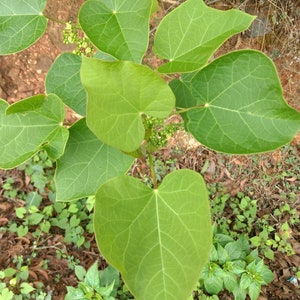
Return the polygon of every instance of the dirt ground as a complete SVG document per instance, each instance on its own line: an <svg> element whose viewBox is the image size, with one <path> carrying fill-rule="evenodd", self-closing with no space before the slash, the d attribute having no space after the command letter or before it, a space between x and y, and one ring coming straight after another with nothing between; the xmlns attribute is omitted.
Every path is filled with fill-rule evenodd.
<svg viewBox="0 0 300 300"><path fill-rule="evenodd" d="M293 107L300 111L300 1L288 0L284 1L268 0L229 1L221 0L219 1L205 1L213 7L224 10L234 7L258 16L258 21L247 31L232 38L217 52L217 56L232 50L247 48L254 48L262 51L272 58L278 70L286 100ZM252 186L255 179L262 180L261 173L267 170L275 179L268 185L263 184L255 188L253 197L259 198L269 205L277 206L267 199L280 200L278 191L274 188L283 184L275 175L292 166L288 164L282 164L282 169L276 168L274 161L281 160L285 163L287 154L282 150L261 157L259 167L249 173L253 163L250 157L221 157L209 150L197 147L193 144L193 140L185 136L177 136L178 140L172 143L178 143L185 153L177 158L177 168L190 168L200 171L207 160L210 164L210 171L204 175L207 182L222 182L233 196L239 191L247 191L247 187ZM64 51L72 51L72 46L62 44L62 26L50 20L46 34L35 44L22 52L8 56L0 57L0 98L6 99L10 103L41 93L45 92L44 83L45 77L49 68L57 56ZM290 257L277 253L275 261L269 261L269 265L275 275L275 281L268 286L263 288L261 299L300 299L299 289L288 282L287 278L291 276L291 267L300 267L300 237L299 228L294 228L292 233L294 246L296 254ZM39 258L46 257L50 263L46 272L42 272L37 258L35 272L50 290L54 288L53 299L64 299L66 285L76 285L77 281L74 275L67 271L67 260L57 260L53 246L58 238L59 233L50 240L48 248L40 251ZM32 241L30 237L26 240L20 240L11 234L4 236L0 236L0 250L1 254L0 267L7 265L7 261L15 255L30 253ZM75 22L79 7L85 1L67 0L63 1L55 0L48 0L46 15L65 21L71 20ZM84 267L88 267L99 255L94 239L90 237L93 246L90 251L79 252L76 248L68 247L68 253L79 259ZM160 10L153 22L153 26L166 13L183 1L160 1ZM0 217L13 215L13 205L2 197L0 192ZM11 172L15 178L19 176L21 185L26 187L26 183L22 174L13 169ZM291 143L299 155L300 135ZM68 109L67 122L72 123L77 117ZM138 161L133 172L140 172L143 168L143 161ZM300 213L300 194L295 202L295 207ZM53 276L58 273L62 274L60 283L55 281ZM147 57L145 62L155 64L155 58ZM170 152L167 148L163 153L166 161L169 157ZM298 175L293 184L300 184L300 173ZM261 205L261 210L265 211L268 207ZM3 171L0 176L4 176Z"/></svg>

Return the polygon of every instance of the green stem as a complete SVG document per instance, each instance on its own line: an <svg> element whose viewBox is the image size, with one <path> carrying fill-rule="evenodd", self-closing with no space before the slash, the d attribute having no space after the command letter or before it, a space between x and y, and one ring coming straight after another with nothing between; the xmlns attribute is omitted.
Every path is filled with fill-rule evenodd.
<svg viewBox="0 0 300 300"><path fill-rule="evenodd" d="M43 16L50 20L56 23L63 24L61 25L66 25L67 22L62 21L55 18L47 15L46 14L42 14L45 15Z"/></svg>
<svg viewBox="0 0 300 300"><path fill-rule="evenodd" d="M207 107L210 105L208 104L200 104L202 105L198 105L187 108L182 108L176 107L176 109L179 109L175 112L173 113L176 114L181 114L189 111L194 109Z"/></svg>
<svg viewBox="0 0 300 300"><path fill-rule="evenodd" d="M155 173L153 161L151 153L147 152L150 168L153 181L153 185L154 189L157 189L158 185L157 178Z"/></svg>

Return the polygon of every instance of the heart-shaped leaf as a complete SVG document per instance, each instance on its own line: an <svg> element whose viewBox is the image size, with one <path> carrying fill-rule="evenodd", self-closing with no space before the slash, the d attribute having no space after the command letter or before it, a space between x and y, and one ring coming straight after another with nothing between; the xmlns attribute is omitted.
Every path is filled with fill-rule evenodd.
<svg viewBox="0 0 300 300"><path fill-rule="evenodd" d="M47 19L42 15L46 5L46 0L0 0L0 55L13 53L21 51L33 44L42 36L46 29L47 25Z"/></svg>
<svg viewBox="0 0 300 300"><path fill-rule="evenodd" d="M81 77L82 83L86 90L88 95L87 116L87 122L88 126L91 130L100 140L125 152L133 152L140 146L144 138L145 132L142 120L144 114L159 118L165 118L171 113L175 105L175 98L172 91L164 80L147 67L128 61L105 62L95 59L83 57L81 72Z"/></svg>
<svg viewBox="0 0 300 300"><path fill-rule="evenodd" d="M13 168L21 164L39 151L43 149L47 151L49 156L53 159L57 159L63 152L68 136L68 131L62 125L65 113L63 104L59 98L55 95L50 95L46 97L43 95L39 95L17 102L10 106L4 101L0 99L0 167L6 169Z"/></svg>
<svg viewBox="0 0 300 300"><path fill-rule="evenodd" d="M154 51L162 58L170 61L157 69L163 73L187 72L195 70L204 66L212 55L223 42L231 36L248 28L255 17L249 15L241 11L236 10L222 11L208 7L202 0L187 0L164 18L156 32L154 43Z"/></svg>
<svg viewBox="0 0 300 300"><path fill-rule="evenodd" d="M183 300L189 297L199 278L202 268L208 259L212 242L210 211L207 193L203 179L199 174L189 170L180 170L167 175L158 189L152 190L135 178L127 176L117 177L105 183L98 191L96 195L94 223L97 242L101 252L108 261L120 271L126 284L137 300L151 300L155 299L164 300Z"/></svg>
<svg viewBox="0 0 300 300"><path fill-rule="evenodd" d="M189 110L183 116L186 129L191 132L198 141L215 150L228 153L247 154L272 150L289 142L300 129L300 113L288 106L284 99L279 79L273 62L261 52L250 50L244 50L231 53L217 59L206 67L196 73L183 76L182 81L176 80L172 81L170 85L176 95L177 107Z"/></svg>
<svg viewBox="0 0 300 300"><path fill-rule="evenodd" d="M82 28L86 34L95 45L99 49L119 59L132 61L140 63L148 47L149 33L149 22L152 4L152 1L147 0L131 1L105 0L89 0L82 7L79 14L79 21Z"/></svg>
<svg viewBox="0 0 300 300"><path fill-rule="evenodd" d="M125 173L133 162L134 158L126 155L115 148L109 146L99 141L86 125L86 120L82 119L77 122L69 129L70 135L64 154L58 161L55 177L56 191L56 197L57 201L70 201L86 197L95 194L98 188L109 179Z"/></svg>
<svg viewBox="0 0 300 300"><path fill-rule="evenodd" d="M59 96L63 102L77 113L83 116L86 114L86 94L84 89L81 83L80 77L81 57L77 55L70 53L63 53L58 57L52 65L47 75L45 83L47 93L53 93Z"/></svg>

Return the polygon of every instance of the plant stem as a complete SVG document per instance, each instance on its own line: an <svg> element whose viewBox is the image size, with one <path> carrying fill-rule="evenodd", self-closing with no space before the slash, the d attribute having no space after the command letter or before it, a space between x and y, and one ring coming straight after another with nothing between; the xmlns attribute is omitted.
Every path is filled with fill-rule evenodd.
<svg viewBox="0 0 300 300"><path fill-rule="evenodd" d="M153 188L156 189L157 189L158 185L156 175L155 173L153 161L151 153L147 152L150 168L153 181Z"/></svg>
<svg viewBox="0 0 300 300"><path fill-rule="evenodd" d="M176 107L176 109L179 109L175 112L173 113L175 114L181 114L189 111L193 109L202 108L208 107L210 105L208 104L200 104L202 105L198 105L187 108L182 108Z"/></svg>
<svg viewBox="0 0 300 300"><path fill-rule="evenodd" d="M66 22L62 21L55 18L47 15L46 14L42 14L45 15L43 16L50 20L56 23L58 23L64 25L68 22Z"/></svg>

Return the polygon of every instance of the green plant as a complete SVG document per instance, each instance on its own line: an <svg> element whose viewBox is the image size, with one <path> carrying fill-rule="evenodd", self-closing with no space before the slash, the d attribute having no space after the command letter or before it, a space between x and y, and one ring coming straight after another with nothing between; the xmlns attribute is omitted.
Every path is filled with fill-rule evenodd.
<svg viewBox="0 0 300 300"><path fill-rule="evenodd" d="M255 225L257 229L258 234L250 239L251 242L254 247L258 247L264 256L270 259L274 260L274 250L279 251L288 255L292 255L296 253L289 241L291 237L290 230L291 230L290 226L298 225L300 221L295 209L291 209L289 204L286 203L279 208L275 209L271 215L267 214L258 220ZM270 218L280 218L284 219L288 215L288 221L282 221L278 219L275 225L270 225Z"/></svg>
<svg viewBox="0 0 300 300"><path fill-rule="evenodd" d="M16 264L16 268L12 268L10 267L0 271L0 279L5 281L0 284L0 299L6 300L15 299L29 299L29 294L36 290L32 285L27 282L29 275L29 270L28 266L24 264L22 256L18 256L13 260Z"/></svg>
<svg viewBox="0 0 300 300"><path fill-rule="evenodd" d="M82 299L115 300L118 294L118 290L121 286L121 282L119 276L119 272L110 266L102 271L98 271L98 262L96 261L87 271L80 265L75 266L75 273L79 281L78 286L74 287L68 286L67 289L66 300L78 299L78 298ZM125 293L120 293L124 297L119 299L131 299L129 298L124 298Z"/></svg>
<svg viewBox="0 0 300 300"><path fill-rule="evenodd" d="M282 207L276 209L270 214L266 214L261 217L257 216L258 207L257 204L257 200L254 200L240 192L234 199L227 194L216 195L211 202L211 206L212 218L218 228L218 232L229 235L234 238L238 237L242 233L247 235L252 246L258 248L261 254L267 258L273 260L274 258L274 250L290 255L294 254L293 246L289 243L290 235L290 227L299 223L299 218L295 209L291 209L289 204L285 203ZM281 222L279 219L274 226L272 222L273 219L280 216L284 219L285 214L288 215L288 221Z"/></svg>
<svg viewBox="0 0 300 300"><path fill-rule="evenodd" d="M4 184L3 183L2 187L4 191L3 196L6 198L10 199L14 199L16 196L18 191L14 186L14 178L10 177L6 177Z"/></svg>
<svg viewBox="0 0 300 300"><path fill-rule="evenodd" d="M44 206L42 210L35 206L31 206L28 210L24 207L20 207L15 209L17 220L17 222L11 221L7 230L14 232L20 237L24 236L30 231L35 238L38 239L42 238L44 233L49 233L52 227L58 227L64 231L64 241L67 243L72 243L78 247L84 246L88 249L90 242L85 240L84 232L93 233L94 230L92 221L93 217L93 204L95 198L91 197L87 199L82 199L74 203L57 203Z"/></svg>
<svg viewBox="0 0 300 300"><path fill-rule="evenodd" d="M257 218L256 214L257 212L257 201L252 199L248 196L246 196L242 193L240 191L234 199L227 194L216 195L211 202L211 206L212 218L222 232L227 234L233 237L237 237L242 233L249 235L253 229L253 225ZM226 214L223 213L226 211Z"/></svg>
<svg viewBox="0 0 300 300"><path fill-rule="evenodd" d="M249 50L234 51L210 61L213 54L222 43L231 36L248 28L254 17L237 10L221 11L210 8L201 0L187 0L163 18L155 33L152 50L162 61L156 71L142 64L149 44L149 22L151 15L157 8L157 0L89 0L84 3L79 12L79 23L84 33L97 49L94 57L79 56L71 53L64 53L57 58L46 76L46 95L37 95L10 105L0 99L0 167L6 169L14 168L44 149L51 159L57 161L55 176L56 201L72 201L96 195L94 221L95 233L100 250L106 260L120 271L128 287L137 299L187 299L191 294L200 273L208 258L212 241L212 235L209 204L205 184L200 174L189 170L176 170L158 182L153 164L151 144L155 141L159 147L160 135L152 127L146 126L144 120L150 118L166 120L171 115L178 114L183 118L185 130L189 132L200 142L210 148L227 153L246 154L268 151L289 142L300 129L300 114L286 104L275 67L271 60L261 52ZM47 18L43 13L47 0L19 1L2 0L0 6L0 54L8 54L20 51L32 44L46 31ZM138 179L125 175L136 157L142 154L147 155L153 183L152 189ZM69 128L63 125L65 113L64 104L83 117ZM171 80L169 84L162 77L166 74L179 73L181 77ZM75 216L72 221L75 227L80 223Z"/></svg>
<svg viewBox="0 0 300 300"><path fill-rule="evenodd" d="M259 257L257 249L251 251L248 237L241 234L237 240L235 240L229 235L217 233L215 229L214 242L210 256L210 262L203 268L198 287L198 299L219 299L218 294L225 290L228 292L233 294L235 300L245 300L248 293L251 300L255 300L258 298L261 288L261 286L270 283L273 279L273 274Z"/></svg>

